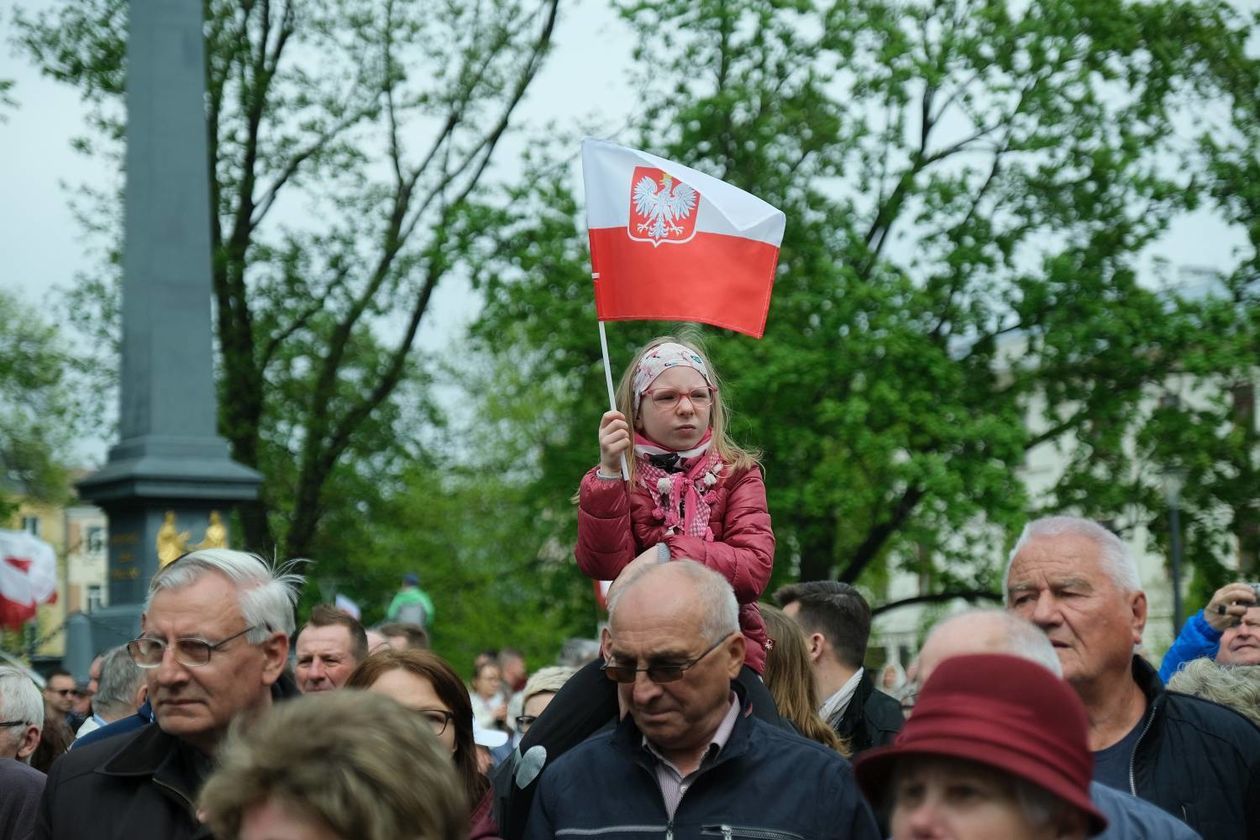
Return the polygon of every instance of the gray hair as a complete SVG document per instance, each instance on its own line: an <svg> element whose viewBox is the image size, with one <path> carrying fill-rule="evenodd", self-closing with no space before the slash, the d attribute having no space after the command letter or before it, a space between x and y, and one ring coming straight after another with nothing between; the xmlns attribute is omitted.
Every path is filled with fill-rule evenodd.
<svg viewBox="0 0 1260 840"><path fill-rule="evenodd" d="M691 559L680 558L671 562L648 567L613 589L609 596L608 608L610 625L614 620L616 610L625 593L665 569L673 570L690 581L694 588L694 601L699 607L701 618L701 634L708 641L716 641L739 630L738 616L739 606L730 583L720 574Z"/></svg>
<svg viewBox="0 0 1260 840"><path fill-rule="evenodd" d="M1051 516L1031 521L1025 527L1009 556L1003 579L1003 590L1009 590L1010 572L1015 558L1028 542L1034 539L1069 535L1091 540L1098 548L1101 567L1121 590L1127 593L1141 591L1141 585L1137 566L1126 544L1113 533L1095 521L1075 516Z"/></svg>
<svg viewBox="0 0 1260 840"><path fill-rule="evenodd" d="M293 563L274 568L258 555L234 550L213 548L195 551L185 555L158 571L151 581L144 608L146 613L150 610L153 598L159 591L182 588L194 584L208 573L219 573L231 581L239 594L239 609L247 625L254 628L245 637L250 644L262 643L272 632L281 631L291 637L295 630L294 608L304 577L292 571Z"/></svg>
<svg viewBox="0 0 1260 840"><path fill-rule="evenodd" d="M102 717L123 717L136 711L134 703L137 690L145 680L144 670L133 662L125 645L108 650L103 656L97 693L93 698L93 705L98 714L103 712Z"/></svg>
<svg viewBox="0 0 1260 840"><path fill-rule="evenodd" d="M563 645L557 661L559 665L577 669L598 659L600 652L599 641L594 639L580 638L568 638Z"/></svg>
<svg viewBox="0 0 1260 840"><path fill-rule="evenodd" d="M29 675L20 669L9 666L0 666L0 719L9 720L19 720L28 725L34 725L42 731L45 719L45 708L41 692ZM22 737L24 727L7 727L10 732L17 731L18 737Z"/></svg>
<svg viewBox="0 0 1260 840"><path fill-rule="evenodd" d="M1172 677L1168 684L1170 690L1193 695L1228 707L1246 716L1260 727L1260 665L1221 665L1208 658L1199 658L1188 663Z"/></svg>
<svg viewBox="0 0 1260 840"><path fill-rule="evenodd" d="M990 652L1001 652L1033 662L1047 668L1057 677L1062 678L1063 672L1061 661L1047 635L1033 623L1015 614L1001 609L991 608L969 610L949 617L938 623L929 633L929 638L940 630L954 623L970 619L983 618L997 623L1002 632L997 636L999 650Z"/></svg>

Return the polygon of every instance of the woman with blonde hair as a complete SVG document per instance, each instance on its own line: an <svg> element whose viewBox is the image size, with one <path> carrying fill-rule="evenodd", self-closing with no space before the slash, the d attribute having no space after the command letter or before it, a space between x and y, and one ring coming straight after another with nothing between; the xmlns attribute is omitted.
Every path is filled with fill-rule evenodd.
<svg viewBox="0 0 1260 840"><path fill-rule="evenodd" d="M275 837L301 837L310 840L464 840L468 835L468 813L464 791L450 761L425 719L388 698L359 692L334 692L309 695L278 705L249 725L236 728L220 755L220 764L203 788L198 807L218 840L268 840Z"/></svg>
<svg viewBox="0 0 1260 840"><path fill-rule="evenodd" d="M780 717L789 722L805 737L823 744L848 757L852 754L849 745L818 715L819 699L814 676L810 666L806 639L799 625L776 607L762 603L761 611L771 643L764 675L766 685L774 699Z"/></svg>

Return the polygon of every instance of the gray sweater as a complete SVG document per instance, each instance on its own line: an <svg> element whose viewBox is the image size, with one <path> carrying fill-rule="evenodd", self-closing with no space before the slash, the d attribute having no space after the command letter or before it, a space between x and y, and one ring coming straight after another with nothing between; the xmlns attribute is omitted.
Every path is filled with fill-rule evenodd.
<svg viewBox="0 0 1260 840"><path fill-rule="evenodd" d="M0 759L0 838L12 838L16 840L24 840L33 833L40 800L45 784L45 774L15 759Z"/></svg>

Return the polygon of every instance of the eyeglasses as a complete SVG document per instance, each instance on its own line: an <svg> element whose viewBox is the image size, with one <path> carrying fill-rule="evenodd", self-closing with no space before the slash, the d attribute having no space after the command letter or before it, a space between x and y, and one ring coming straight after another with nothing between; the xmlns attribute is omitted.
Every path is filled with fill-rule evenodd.
<svg viewBox="0 0 1260 840"><path fill-rule="evenodd" d="M45 690L51 693L56 694L62 697L74 696L75 697L82 696L82 692L78 688L60 689L53 689L49 688Z"/></svg>
<svg viewBox="0 0 1260 840"><path fill-rule="evenodd" d="M674 664L654 664L641 668L615 664L610 661L604 664L601 669L609 679L619 683L634 683L638 673L646 673L649 680L658 684L676 681L682 678L685 672L693 667L724 643L733 634L727 634L718 640L697 657L687 662Z"/></svg>
<svg viewBox="0 0 1260 840"><path fill-rule="evenodd" d="M444 709L419 709L418 713L430 726L434 734L438 736L442 735L449 724L454 717L454 713Z"/></svg>
<svg viewBox="0 0 1260 840"><path fill-rule="evenodd" d="M701 387L686 391L682 391L672 388L650 389L643 392L643 396L651 400L652 404L656 407L663 410L671 410L677 407L683 397L687 397L693 406L703 408L712 405L717 388L711 387Z"/></svg>
<svg viewBox="0 0 1260 840"><path fill-rule="evenodd" d="M232 641L256 629L260 625L254 625L216 643L197 638L181 638L174 642L175 658L178 663L187 667L199 667L208 664L214 651L218 650ZM151 669L159 667L162 663L168 642L161 639L142 637L127 643L127 650L134 663L140 668Z"/></svg>
<svg viewBox="0 0 1260 840"><path fill-rule="evenodd" d="M531 715L520 715L515 718L517 731L523 734L528 730L533 723L537 720L537 716Z"/></svg>
<svg viewBox="0 0 1260 840"><path fill-rule="evenodd" d="M0 728L6 728L18 726L22 726L27 724L27 722L22 720L13 720L11 721L0 721Z"/></svg>

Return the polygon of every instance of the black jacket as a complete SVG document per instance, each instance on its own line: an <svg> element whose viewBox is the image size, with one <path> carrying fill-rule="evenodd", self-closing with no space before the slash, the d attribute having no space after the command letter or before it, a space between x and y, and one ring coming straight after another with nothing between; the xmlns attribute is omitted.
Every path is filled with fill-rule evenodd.
<svg viewBox="0 0 1260 840"><path fill-rule="evenodd" d="M668 815L656 776L656 758L642 744L643 737L628 715L616 729L597 734L560 757L541 778L525 832L525 840L552 840L558 833L598 837L602 840L641 840L651 837L685 840L728 838L757 838L761 840L841 840L876 840L880 836L868 806L859 794L850 764L834 751L749 715L745 708L723 749L691 776L672 820Z"/></svg>
<svg viewBox="0 0 1260 840"><path fill-rule="evenodd" d="M161 731L157 724L149 724L133 734L108 739L62 755L51 767L37 822L34 838L122 840L157 838L188 840L212 836L196 819L195 798L210 770L210 760L178 739Z"/></svg>
<svg viewBox="0 0 1260 840"><path fill-rule="evenodd" d="M833 727L840 736L848 741L853 756L873 747L884 746L891 744L905 722L900 703L897 699L875 689L870 669L864 671L854 694L840 719Z"/></svg>
<svg viewBox="0 0 1260 840"><path fill-rule="evenodd" d="M179 739L162 731L157 723L150 723L133 733L119 735L67 752L52 764L45 787L34 836L38 840L150 840L198 840L213 836L196 818L195 800L212 769L211 760ZM285 674L271 688L272 701L281 701L298 695L295 682Z"/></svg>
<svg viewBox="0 0 1260 840"><path fill-rule="evenodd" d="M1179 817L1206 838L1244 838L1260 840L1260 730L1242 715L1212 702L1165 689L1153 667L1135 655L1133 662L1133 677L1146 696L1148 707L1131 760L1130 792Z"/></svg>

